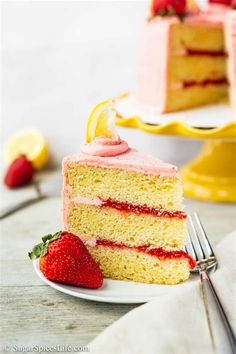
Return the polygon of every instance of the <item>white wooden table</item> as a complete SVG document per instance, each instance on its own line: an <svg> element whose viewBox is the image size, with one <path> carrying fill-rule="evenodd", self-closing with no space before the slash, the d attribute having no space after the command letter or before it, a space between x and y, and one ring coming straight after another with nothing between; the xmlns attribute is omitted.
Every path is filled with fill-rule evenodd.
<svg viewBox="0 0 236 354"><path fill-rule="evenodd" d="M121 305L92 302L75 298L61 293L43 284L34 272L32 264L27 255L32 246L39 242L41 236L50 232L56 232L62 228L61 219L61 200L58 193L58 197L51 197L6 218L1 222L1 306L2 310L0 326L2 331L3 345L9 346L8 350L13 350L14 346L31 346L35 345L50 346L56 345L65 346L80 346L85 345L108 326L137 305ZM194 210L198 212L205 227L211 241L215 246L226 235L235 228L236 205L229 204L207 203L191 200L186 200L188 211ZM21 200L34 194L33 188L30 187L11 192L4 190L1 194L4 204L8 204L16 200Z"/></svg>

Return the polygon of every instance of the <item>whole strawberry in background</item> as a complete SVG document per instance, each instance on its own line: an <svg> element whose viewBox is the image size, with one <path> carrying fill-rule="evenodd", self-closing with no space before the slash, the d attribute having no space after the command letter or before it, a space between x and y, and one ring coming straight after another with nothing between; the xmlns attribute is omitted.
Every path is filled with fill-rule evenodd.
<svg viewBox="0 0 236 354"><path fill-rule="evenodd" d="M43 242L35 246L32 251L28 254L31 260L38 258L40 258L39 263L41 271L47 279L61 283L95 289L101 287L103 282L103 276L101 271L96 263L79 237L67 232L58 232L53 235L47 235L41 238Z"/></svg>
<svg viewBox="0 0 236 354"><path fill-rule="evenodd" d="M234 9L236 9L236 0L231 0L231 7Z"/></svg>
<svg viewBox="0 0 236 354"><path fill-rule="evenodd" d="M34 169L32 163L24 156L20 156L13 161L8 168L4 177L4 183L7 187L12 188L17 188L26 185L31 182L32 179L34 174Z"/></svg>
<svg viewBox="0 0 236 354"><path fill-rule="evenodd" d="M151 0L150 5L151 14L155 16L156 15L165 16L169 16L173 15L182 16L186 13L186 0Z"/></svg>

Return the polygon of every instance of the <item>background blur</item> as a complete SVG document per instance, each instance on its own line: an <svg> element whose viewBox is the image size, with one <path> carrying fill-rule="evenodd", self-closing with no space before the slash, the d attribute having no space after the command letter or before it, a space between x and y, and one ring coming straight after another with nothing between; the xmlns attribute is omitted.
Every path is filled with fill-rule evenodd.
<svg viewBox="0 0 236 354"><path fill-rule="evenodd" d="M111 1L79 1L1 1L2 23L2 82L3 86L2 103L2 136L1 143L5 142L10 135L23 128L38 127L48 139L54 164L60 164L62 157L70 153L79 151L80 145L84 141L86 121L89 113L94 105L101 101L128 91L132 92L135 86L136 66L136 58L139 29L141 24L148 12L148 1L141 0L131 1L123 0ZM120 135L132 145L179 165L193 157L199 149L200 142L192 140L149 135L139 131L119 128Z"/></svg>

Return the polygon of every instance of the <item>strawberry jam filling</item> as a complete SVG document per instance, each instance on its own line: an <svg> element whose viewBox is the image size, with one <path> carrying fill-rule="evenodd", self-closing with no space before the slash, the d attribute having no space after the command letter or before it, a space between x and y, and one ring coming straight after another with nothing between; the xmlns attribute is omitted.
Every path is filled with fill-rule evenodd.
<svg viewBox="0 0 236 354"><path fill-rule="evenodd" d="M224 51L223 50L219 51L202 50L200 50L187 48L186 51L187 51L187 55L193 56L197 55L210 56L216 57L219 56L223 56L223 57L227 56L227 53Z"/></svg>
<svg viewBox="0 0 236 354"><path fill-rule="evenodd" d="M204 87L208 85L220 85L224 84L228 85L229 84L227 79L225 78L221 78L223 79L208 79L200 82L194 81L185 81L183 82L183 86L184 88L188 88L194 86L199 86Z"/></svg>
<svg viewBox="0 0 236 354"><path fill-rule="evenodd" d="M185 252L181 250L175 251L169 251L165 250L162 248L156 248L152 249L148 245L133 247L135 246L128 246L124 244L102 239L97 239L96 242L96 246L100 246L113 248L120 249L129 249L138 252L144 253L158 258L159 259L163 260L178 259L186 259L188 262L191 269L195 267L196 265L196 261Z"/></svg>
<svg viewBox="0 0 236 354"><path fill-rule="evenodd" d="M131 212L137 214L137 215L142 214L150 214L157 217L163 217L174 218L185 219L187 216L184 212L180 211L174 211L172 212L161 209L149 207L146 205L136 205L126 202L122 202L110 199L105 199L99 198L102 202L101 207L109 207L114 208L120 211L127 212Z"/></svg>

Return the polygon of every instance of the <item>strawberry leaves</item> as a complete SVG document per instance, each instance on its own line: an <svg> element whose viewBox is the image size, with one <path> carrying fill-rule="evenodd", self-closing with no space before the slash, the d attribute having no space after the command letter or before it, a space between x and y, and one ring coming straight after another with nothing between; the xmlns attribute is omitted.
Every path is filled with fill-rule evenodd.
<svg viewBox="0 0 236 354"><path fill-rule="evenodd" d="M32 251L28 253L29 258L32 260L34 260L40 257L41 256L45 256L47 252L49 243L56 240L60 238L62 233L61 230L53 235L52 234L48 234L42 237L42 241L44 242L38 244L33 247Z"/></svg>
<svg viewBox="0 0 236 354"><path fill-rule="evenodd" d="M163 17L168 16L176 16L174 15L178 16L181 21L183 21L186 15L186 13L182 13L180 14L176 13L175 9L171 6L169 6L167 10L163 9L161 9L157 14L156 12L155 16L159 16Z"/></svg>

